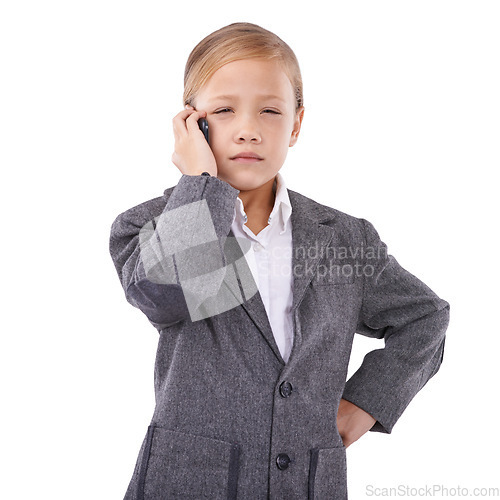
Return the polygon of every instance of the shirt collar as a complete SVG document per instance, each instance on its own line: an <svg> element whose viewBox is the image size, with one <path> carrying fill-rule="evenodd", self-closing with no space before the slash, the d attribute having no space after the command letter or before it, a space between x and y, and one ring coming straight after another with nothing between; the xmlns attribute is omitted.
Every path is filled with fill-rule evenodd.
<svg viewBox="0 0 500 500"><path fill-rule="evenodd" d="M280 230L280 234L283 234L286 230L291 214L292 208L285 182L282 175L279 171L276 176L276 184L275 203L268 220L268 224L279 224ZM237 196L235 208L235 218L243 225L248 220L245 212L243 203L241 199Z"/></svg>

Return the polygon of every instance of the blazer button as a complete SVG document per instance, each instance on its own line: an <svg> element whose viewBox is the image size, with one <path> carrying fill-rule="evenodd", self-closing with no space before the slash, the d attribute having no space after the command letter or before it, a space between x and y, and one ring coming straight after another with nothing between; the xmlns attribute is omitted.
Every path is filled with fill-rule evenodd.
<svg viewBox="0 0 500 500"><path fill-rule="evenodd" d="M278 454L278 455L276 460L278 468L281 470L283 470L287 469L291 461L290 457L287 454L283 453Z"/></svg>
<svg viewBox="0 0 500 500"><path fill-rule="evenodd" d="M282 397L286 398L290 396L292 392L293 387L292 387L291 383L287 382L284 382L280 385L279 390L279 391Z"/></svg>

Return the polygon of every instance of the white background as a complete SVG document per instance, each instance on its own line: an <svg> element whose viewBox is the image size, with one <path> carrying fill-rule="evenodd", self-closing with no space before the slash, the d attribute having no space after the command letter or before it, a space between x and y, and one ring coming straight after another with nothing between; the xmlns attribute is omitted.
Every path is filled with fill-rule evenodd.
<svg viewBox="0 0 500 500"><path fill-rule="evenodd" d="M159 195L176 184L181 174L172 163L173 139L171 120L182 108L183 70L190 51L206 34L235 21L254 22L276 33L295 50L303 75L306 110L301 135L281 170L288 187L329 206L371 221L397 261L452 305L442 369L413 400L390 435L369 432L347 450L350 500L369 498L368 488L444 486L448 488L500 487L498 472L499 293L497 201L500 133L499 4L493 1L457 1L247 2L59 1L4 1L0 10L2 233L1 421L2 499L122 499L154 408L153 369L158 334L142 313L127 303L108 251L110 225L120 212ZM384 344L357 334L349 371L351 376L367 352Z"/></svg>

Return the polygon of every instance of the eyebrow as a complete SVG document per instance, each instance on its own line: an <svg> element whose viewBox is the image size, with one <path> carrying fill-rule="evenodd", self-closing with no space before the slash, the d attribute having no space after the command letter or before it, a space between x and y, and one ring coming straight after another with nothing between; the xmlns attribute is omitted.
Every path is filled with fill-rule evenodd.
<svg viewBox="0 0 500 500"><path fill-rule="evenodd" d="M220 95L210 99L210 101L219 100L233 100L231 99L237 100L239 96L229 95ZM275 95L269 94L265 94L267 95L260 95L257 97L264 99L276 99L280 101L285 103L286 101L280 97Z"/></svg>

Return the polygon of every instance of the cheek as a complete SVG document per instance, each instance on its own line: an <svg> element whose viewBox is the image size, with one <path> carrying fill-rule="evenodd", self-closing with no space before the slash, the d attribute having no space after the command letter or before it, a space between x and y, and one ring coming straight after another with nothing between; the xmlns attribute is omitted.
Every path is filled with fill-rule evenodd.
<svg viewBox="0 0 500 500"><path fill-rule="evenodd" d="M291 124L289 120L287 120L279 121L281 122L273 124L273 128L277 135L279 135L281 139L285 140L286 139L290 139L293 128L293 124L292 122Z"/></svg>
<svg viewBox="0 0 500 500"><path fill-rule="evenodd" d="M221 120L213 120L209 122L209 131L210 137L214 137L214 140L219 141L224 140L224 138L230 137L230 128L227 123Z"/></svg>
<svg viewBox="0 0 500 500"><path fill-rule="evenodd" d="M275 139L278 149L282 150L286 150L288 149L291 138L291 130L286 127L282 127L276 134Z"/></svg>
<svg viewBox="0 0 500 500"><path fill-rule="evenodd" d="M223 125L221 128L220 124L214 123L209 123L209 143L212 149L216 150L221 145L228 141L224 139L227 135L227 131L225 131Z"/></svg>
<svg viewBox="0 0 500 500"><path fill-rule="evenodd" d="M230 144L231 142L228 137L227 131L225 131L219 127L215 129L213 127L209 129L209 144L212 151L217 162L219 162L226 158L231 148Z"/></svg>

